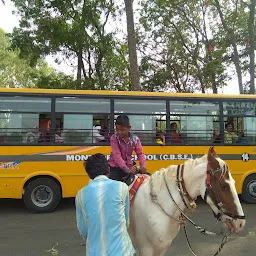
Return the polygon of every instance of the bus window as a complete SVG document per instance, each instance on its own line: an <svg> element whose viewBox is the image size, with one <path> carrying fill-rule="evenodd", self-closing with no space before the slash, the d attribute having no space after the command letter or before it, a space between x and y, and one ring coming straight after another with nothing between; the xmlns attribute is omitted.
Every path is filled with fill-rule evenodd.
<svg viewBox="0 0 256 256"><path fill-rule="evenodd" d="M75 97L65 97L61 98L57 98L56 101L56 112L69 113L110 113L110 100L108 99L87 99Z"/></svg>
<svg viewBox="0 0 256 256"><path fill-rule="evenodd" d="M51 100L47 98L43 98L39 101L37 97L33 97L17 96L10 97L0 96L0 124L1 132L0 136L1 138L0 143L13 143L11 144L20 143L37 143L39 136L39 122L41 113L45 113L46 112L50 113L51 109Z"/></svg>
<svg viewBox="0 0 256 256"><path fill-rule="evenodd" d="M62 115L63 131L63 141L64 143L73 144L77 144L92 143L92 133L93 119L93 115L87 114L64 114Z"/></svg>
<svg viewBox="0 0 256 256"><path fill-rule="evenodd" d="M212 144L214 139L214 130L220 130L220 126L218 114L219 114L219 104L216 102L211 102L196 100L182 100L178 101L170 101L170 119L171 123L170 140L171 144L179 144L181 143L190 145L199 144Z"/></svg>
<svg viewBox="0 0 256 256"><path fill-rule="evenodd" d="M92 133L93 139L93 143L109 143L110 141L111 132L110 129L110 115L105 114L94 114L93 117L93 135Z"/></svg>
<svg viewBox="0 0 256 256"><path fill-rule="evenodd" d="M250 143L248 144L254 144L255 146L256 142L256 117L244 117L243 120L244 127L245 131L245 133L244 133L246 137L248 142Z"/></svg>
<svg viewBox="0 0 256 256"><path fill-rule="evenodd" d="M128 99L120 100L118 99L114 101L114 106L115 118L122 113L126 114L129 116L131 127L132 125L132 130L136 135L140 137L142 144L156 144L156 139L157 131L161 130L161 131L166 129L166 102L163 100L138 100Z"/></svg>
<svg viewBox="0 0 256 256"><path fill-rule="evenodd" d="M226 117L224 118L225 122L224 141L225 144L231 144L235 143L240 144L255 144L256 128L256 118L254 117Z"/></svg>
<svg viewBox="0 0 256 256"><path fill-rule="evenodd" d="M114 110L115 114L122 114L120 113L129 114L162 114L166 113L166 102L163 100L145 100L141 99L141 100L124 99L122 100L115 100L114 103Z"/></svg>
<svg viewBox="0 0 256 256"><path fill-rule="evenodd" d="M224 142L227 144L235 143L240 144L255 144L256 130L256 103L252 101L230 100L232 101L227 101L223 102L223 110L225 126L224 137Z"/></svg>
<svg viewBox="0 0 256 256"><path fill-rule="evenodd" d="M40 114L39 119L39 135L38 142L41 143L47 143L51 142L51 124L50 115Z"/></svg>
<svg viewBox="0 0 256 256"><path fill-rule="evenodd" d="M157 144L157 134L161 131L165 136L166 124L166 115L128 115L130 122L131 128L132 126L131 132L136 134L140 139L142 143L142 144L146 145ZM116 119L118 115L115 115L115 121Z"/></svg>
<svg viewBox="0 0 256 256"><path fill-rule="evenodd" d="M50 112L51 110L51 99L47 98L40 98L40 101L38 97L13 96L13 97L8 96L8 97L4 96L0 96L0 108L1 112L28 112L41 113Z"/></svg>
<svg viewBox="0 0 256 256"><path fill-rule="evenodd" d="M61 124L62 134L62 139L63 143L74 144L87 144L104 142L108 142L109 138L104 139L102 133L106 134L106 130L110 128L110 99L86 99L75 97L63 97L56 99L56 117L57 121L56 124Z"/></svg>
<svg viewBox="0 0 256 256"><path fill-rule="evenodd" d="M157 116L145 115L129 115L130 122L132 129L136 135L140 137L141 142L144 144L155 144L156 142L156 132L157 132L156 128L156 124Z"/></svg>
<svg viewBox="0 0 256 256"><path fill-rule="evenodd" d="M56 126L55 141L56 143L79 144L104 143L109 142L110 130L110 115L104 114L73 114L58 114L56 117Z"/></svg>

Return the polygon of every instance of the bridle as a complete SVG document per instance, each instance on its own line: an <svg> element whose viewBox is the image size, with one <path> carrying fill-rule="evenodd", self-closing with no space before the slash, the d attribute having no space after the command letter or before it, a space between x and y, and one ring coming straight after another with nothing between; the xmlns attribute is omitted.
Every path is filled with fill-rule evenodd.
<svg viewBox="0 0 256 256"><path fill-rule="evenodd" d="M229 212L223 211L223 207L222 209L223 204L220 198L220 194L219 190L217 186L217 179L215 176L215 174L222 171L221 168L214 169L210 167L212 166L210 164L208 161L207 168L206 188L206 190L204 195L204 199L205 203L207 201L207 197L210 196L211 200L213 201L215 206L217 207L219 211L217 215L214 211L213 213L216 219L218 220L224 215L228 216L233 219L235 220L238 219L245 219L245 216L243 215L236 215ZM217 193L214 193L213 188L213 186L216 192Z"/></svg>
<svg viewBox="0 0 256 256"><path fill-rule="evenodd" d="M176 182L178 189L179 192L183 202L186 207L187 208L192 211L193 210L196 208L195 199L192 199L192 198L187 191L185 186L184 177L183 179L184 173L184 164L182 164L177 166L177 171ZM166 185L167 187L167 183L165 181Z"/></svg>
<svg viewBox="0 0 256 256"><path fill-rule="evenodd" d="M214 174L222 170L220 168L212 169L210 164L208 161L207 168L206 189L204 197L205 202L207 198L210 195L216 206L220 212L217 214L213 213L218 221L222 215L226 215L232 218L233 220L238 219L245 219L245 216L237 215L232 214L228 212L224 212L222 208L223 204L220 199L220 195L216 184L217 180ZM222 241L218 249L213 256L215 256L219 254L223 248L227 241L229 234L225 234L222 232L218 233L209 231L195 224L184 212L178 205L174 199L171 193L166 180L166 176L164 173L164 179L166 187L171 198L174 203L182 215L180 217L177 221L182 225L183 225L185 234L189 248L193 255L197 256L192 248L188 238L188 236L185 224L186 220L190 222L195 228L197 230L202 234L207 235L218 236L223 235ZM184 204L190 211L196 208L195 200L190 196L185 187L185 184L183 176L184 170L184 164L178 165L177 170L177 179L176 181L180 195ZM150 190L151 200L157 204L168 217L175 220L170 214L168 214L158 200L157 195L153 191L152 176L149 181L150 181ZM214 185L217 191L217 195L216 197L213 191L211 181L214 180Z"/></svg>
<svg viewBox="0 0 256 256"><path fill-rule="evenodd" d="M217 168L215 169L211 168L211 166L209 162L207 164L207 169L206 188L204 196L204 201L207 202L207 198L209 195L214 204L218 209L220 211L216 214L214 211L213 213L215 217L218 221L220 220L221 216L225 215L235 220L238 219L245 219L245 215L236 215L229 212L223 211L223 204L220 198L220 192L217 186L217 178L215 177L215 173L222 172L221 168ZM179 192L183 202L187 209L191 210L191 211L195 209L196 206L195 201L189 194L186 189L184 180L183 175L184 177L184 164L182 164L177 166L177 179L176 181L178 189ZM215 189L216 193L217 194L214 193L213 188ZM167 182L166 185L167 187Z"/></svg>

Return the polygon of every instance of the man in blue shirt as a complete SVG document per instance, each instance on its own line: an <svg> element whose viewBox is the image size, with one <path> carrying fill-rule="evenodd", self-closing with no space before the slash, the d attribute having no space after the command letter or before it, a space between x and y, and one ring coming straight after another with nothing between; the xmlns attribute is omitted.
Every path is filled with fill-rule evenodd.
<svg viewBox="0 0 256 256"><path fill-rule="evenodd" d="M79 191L76 197L76 210L77 226L81 235L86 241L86 256L131 256L135 255L135 251L128 233L129 219L129 201L128 188L126 184L121 182L109 179L109 167L106 159L104 155L98 153L88 158L84 165L87 173L92 180L93 181Z"/></svg>

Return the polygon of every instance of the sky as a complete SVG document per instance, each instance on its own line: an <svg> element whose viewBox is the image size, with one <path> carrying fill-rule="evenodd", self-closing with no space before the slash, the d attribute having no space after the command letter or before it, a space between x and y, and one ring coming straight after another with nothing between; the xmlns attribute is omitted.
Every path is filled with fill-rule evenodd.
<svg viewBox="0 0 256 256"><path fill-rule="evenodd" d="M12 13L15 9L15 8L13 4L10 0L5 0L5 5L3 5L0 0L0 28L9 33L11 33L14 27L17 27L19 24L19 18ZM56 70L71 74L70 73L71 69L68 65L69 64L64 62L60 64L56 64L53 56L48 56L46 59L49 65L53 66ZM228 82L228 86L221 90L219 90L219 93L230 94L239 94L239 91L236 78L236 74L234 80Z"/></svg>

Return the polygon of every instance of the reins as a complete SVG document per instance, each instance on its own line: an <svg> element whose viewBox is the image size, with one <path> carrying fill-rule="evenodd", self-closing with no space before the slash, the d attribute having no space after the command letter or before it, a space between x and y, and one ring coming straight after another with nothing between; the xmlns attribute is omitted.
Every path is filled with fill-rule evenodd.
<svg viewBox="0 0 256 256"><path fill-rule="evenodd" d="M166 211L159 202L157 198L157 195L153 193L153 189L152 176L150 179L150 190L151 200L156 203L165 214L170 218L176 221L181 225L183 225L184 229L184 231L187 241L188 246L190 250L194 256L198 256L197 255L192 248L188 238L188 235L186 227L186 220L192 224L196 230L198 230L201 234L215 236L223 236L222 241L218 249L215 254L212 255L215 256L219 254L227 242L228 237L231 233L225 234L222 232L218 233L209 231L205 228L199 226L199 225L195 224L195 222L189 218L179 206L174 199L171 193L167 183L166 180L166 176L164 173L164 179L166 187L171 198L177 208L180 212L180 214L181 214L179 219L176 219L166 212ZM177 178L177 183L180 194L183 201L186 207L188 208L184 198L183 199L184 194L182 193L180 184L179 184L181 181L178 173ZM189 200L190 201L190 205L191 205L191 201Z"/></svg>

